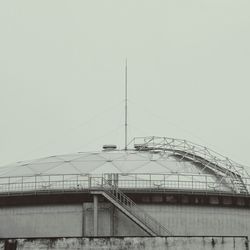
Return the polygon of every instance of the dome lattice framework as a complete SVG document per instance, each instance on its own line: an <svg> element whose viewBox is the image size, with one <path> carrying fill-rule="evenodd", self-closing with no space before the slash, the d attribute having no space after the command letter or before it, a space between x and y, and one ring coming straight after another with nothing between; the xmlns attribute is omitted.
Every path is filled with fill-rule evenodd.
<svg viewBox="0 0 250 250"><path fill-rule="evenodd" d="M146 189L155 191L159 190L163 191L174 190L209 192L222 192L240 195L248 195L250 190L250 178L243 166L203 146L185 140L163 137L155 137L145 137L135 138L130 142L129 146L135 146L127 150L105 150L98 152L81 152L74 154L52 156L24 162L20 162L10 165L0 167L0 194L3 195L21 192L22 193L27 192L64 191L75 192L95 187L99 187L103 184L102 178L107 180L113 179L113 184L118 185L120 189L142 190Z"/></svg>

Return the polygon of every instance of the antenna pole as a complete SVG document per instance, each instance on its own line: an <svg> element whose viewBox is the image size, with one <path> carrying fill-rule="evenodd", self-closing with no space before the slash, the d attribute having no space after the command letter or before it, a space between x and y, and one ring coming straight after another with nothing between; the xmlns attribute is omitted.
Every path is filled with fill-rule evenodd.
<svg viewBox="0 0 250 250"><path fill-rule="evenodd" d="M127 113L128 109L128 105L127 92L128 92L127 89L127 60L126 58L125 65L125 150L127 150L127 144L128 130L127 132L128 125L127 121L128 121Z"/></svg>

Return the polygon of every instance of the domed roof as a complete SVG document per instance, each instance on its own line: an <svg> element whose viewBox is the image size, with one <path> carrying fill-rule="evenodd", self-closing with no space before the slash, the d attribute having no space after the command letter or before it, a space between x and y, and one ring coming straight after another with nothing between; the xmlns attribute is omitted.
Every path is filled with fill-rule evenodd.
<svg viewBox="0 0 250 250"><path fill-rule="evenodd" d="M207 189L223 191L228 191L247 192L250 182L243 180L244 176L238 172L241 170L240 165L235 164L231 161L227 162L223 157L216 155L208 155L212 153L207 148L203 148L204 152L201 151L201 146L184 141L166 138L161 138L160 144L154 136L152 145L152 139L143 139L143 143L135 144L135 148L128 150L105 150L98 152L81 152L74 154L52 156L0 167L0 193L1 191L2 183L7 183L7 177L16 183L24 182L34 177L41 182L51 180L69 180L75 178L85 180L87 176L99 176L105 174L119 174L119 186L128 187L125 185L141 185L145 187L149 185L147 181L153 181L153 186L170 188L195 189ZM236 182L243 182L236 185Z"/></svg>
<svg viewBox="0 0 250 250"><path fill-rule="evenodd" d="M45 175L68 174L97 174L110 173L133 174L137 173L158 174L171 174L175 173L184 174L204 174L206 171L191 162L184 159L178 159L172 154L170 152L162 154L153 153L149 151L123 150L114 150L112 151L90 152L81 152L74 154L51 156L34 160L23 162L21 162L11 165L0 167L0 177L19 176Z"/></svg>

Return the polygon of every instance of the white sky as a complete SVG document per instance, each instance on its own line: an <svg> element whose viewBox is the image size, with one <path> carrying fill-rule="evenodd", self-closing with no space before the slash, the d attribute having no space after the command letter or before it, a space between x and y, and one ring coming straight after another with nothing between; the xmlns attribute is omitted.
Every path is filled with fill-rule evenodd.
<svg viewBox="0 0 250 250"><path fill-rule="evenodd" d="M129 103L129 137L153 135L183 138L208 146L237 161L250 166L249 152L250 146L250 115L249 111L250 71L250 0L244 0L129 0L125 1L111 0L9 0L0 2L0 164L51 155L101 149L102 144L115 143L122 148L124 144L124 109L124 60L128 57Z"/></svg>

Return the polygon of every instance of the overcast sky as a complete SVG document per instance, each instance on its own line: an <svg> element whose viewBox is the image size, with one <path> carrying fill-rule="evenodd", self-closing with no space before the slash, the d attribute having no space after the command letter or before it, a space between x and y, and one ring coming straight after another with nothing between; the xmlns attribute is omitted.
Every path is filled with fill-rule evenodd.
<svg viewBox="0 0 250 250"><path fill-rule="evenodd" d="M128 58L129 108L129 138L152 135L184 138L212 148L239 162L250 166L250 115L249 111L250 101L250 0L129 0L125 1L113 0L21 0L1 0L0 5L0 165L44 156L82 151L100 150L104 143L115 143L122 149L124 145L124 64Z"/></svg>

